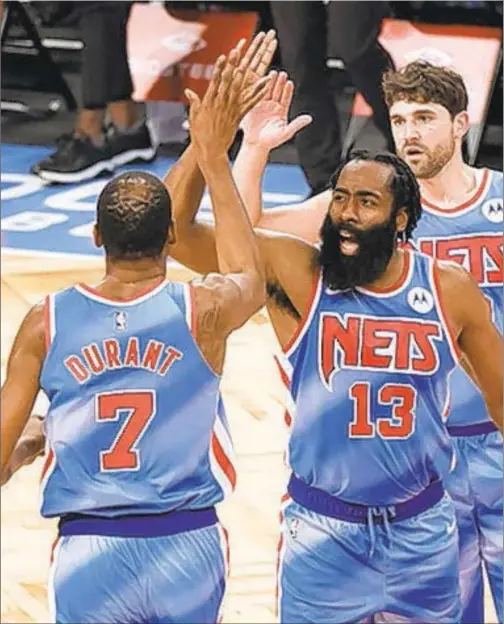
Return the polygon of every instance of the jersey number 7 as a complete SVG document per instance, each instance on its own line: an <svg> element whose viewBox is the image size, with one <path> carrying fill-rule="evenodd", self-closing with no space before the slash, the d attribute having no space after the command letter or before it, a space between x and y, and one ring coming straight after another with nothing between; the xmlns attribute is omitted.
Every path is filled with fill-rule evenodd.
<svg viewBox="0 0 504 624"><path fill-rule="evenodd" d="M100 472L117 471L136 471L140 469L141 460L139 451L136 447L156 413L156 396L153 390L136 390L110 393L101 393L95 396L96 408L95 414L97 422L119 422L122 416L124 421L111 446L106 450L100 452Z"/></svg>

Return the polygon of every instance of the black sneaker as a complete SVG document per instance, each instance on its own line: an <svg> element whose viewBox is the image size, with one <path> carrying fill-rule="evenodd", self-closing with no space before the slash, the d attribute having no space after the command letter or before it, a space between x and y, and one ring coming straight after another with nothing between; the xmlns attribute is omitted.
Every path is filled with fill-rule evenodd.
<svg viewBox="0 0 504 624"><path fill-rule="evenodd" d="M153 145L147 125L144 123L136 129L130 131L122 132L112 125L107 128L107 140L109 149L111 153L111 161L116 168L135 161L139 161L150 162L156 157L156 149Z"/></svg>
<svg viewBox="0 0 504 624"><path fill-rule="evenodd" d="M88 137L70 136L66 135L57 142L57 150L47 158L32 167L31 172L46 181L65 184L83 182L94 178L105 172L113 172L114 165L111 159L112 155L106 139L102 146L96 146Z"/></svg>

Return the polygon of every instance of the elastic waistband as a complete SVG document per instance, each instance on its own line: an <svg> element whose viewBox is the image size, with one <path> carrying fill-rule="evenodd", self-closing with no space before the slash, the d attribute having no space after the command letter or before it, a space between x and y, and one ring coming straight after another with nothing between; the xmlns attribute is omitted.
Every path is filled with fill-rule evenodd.
<svg viewBox="0 0 504 624"><path fill-rule="evenodd" d="M369 509L385 509L389 511L388 520L395 522L413 517L430 508L440 501L444 494L444 489L440 481L433 483L416 496L404 502L393 505L369 506L346 502L321 490L307 485L303 481L292 475L289 482L288 491L295 502L317 513L344 521L358 523L368 523ZM377 515L374 519L375 523L380 524L386 521L382 515Z"/></svg>
<svg viewBox="0 0 504 624"><path fill-rule="evenodd" d="M451 437L464 437L480 435L491 433L498 431L497 426L491 421L484 422L470 425L452 426L448 426L447 429Z"/></svg>
<svg viewBox="0 0 504 624"><path fill-rule="evenodd" d="M115 517L104 517L76 514L62 517L59 522L59 536L88 535L94 535L122 537L161 537L202 528L216 524L218 520L215 507L198 510L191 510L177 511L161 514L137 515L126 515Z"/></svg>

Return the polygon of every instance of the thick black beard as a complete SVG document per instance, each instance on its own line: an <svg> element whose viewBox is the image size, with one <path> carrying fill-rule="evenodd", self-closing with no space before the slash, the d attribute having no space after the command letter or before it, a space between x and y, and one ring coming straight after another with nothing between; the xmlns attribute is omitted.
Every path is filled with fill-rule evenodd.
<svg viewBox="0 0 504 624"><path fill-rule="evenodd" d="M328 213L320 230L321 246L319 257L319 264L322 269L324 284L334 290L345 290L371 284L382 276L388 265L393 254L396 244L396 229L395 218L391 217L386 223L366 230L358 229L350 225L334 224ZM359 249L356 255L352 256L344 255L341 251L340 244L341 240L340 233L341 228L354 235L359 245Z"/></svg>

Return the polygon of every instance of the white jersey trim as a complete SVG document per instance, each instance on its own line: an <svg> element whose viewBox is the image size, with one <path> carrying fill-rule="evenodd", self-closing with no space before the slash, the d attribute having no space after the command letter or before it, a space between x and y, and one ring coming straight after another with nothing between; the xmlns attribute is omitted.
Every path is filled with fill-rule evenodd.
<svg viewBox="0 0 504 624"><path fill-rule="evenodd" d="M283 351L286 357L290 357L298 347L311 325L314 316L318 307L321 295L323 283L323 277L321 270L318 276L315 290L308 308L293 336Z"/></svg>
<svg viewBox="0 0 504 624"><path fill-rule="evenodd" d="M434 215L454 219L464 215L476 208L487 195L493 180L493 175L494 171L486 168L481 169L474 169L477 180L477 189L470 199L462 203L458 206L442 208L426 200L422 200L422 209Z"/></svg>
<svg viewBox="0 0 504 624"><path fill-rule="evenodd" d="M144 294L136 298L126 301L122 301L106 298L90 290L84 285L78 284L74 286L75 290L85 297L97 302L107 305L117 307L130 307L144 302L150 299L162 291L167 285L168 281L165 279L156 287Z"/></svg>

